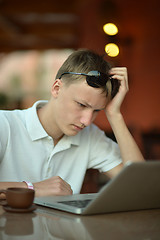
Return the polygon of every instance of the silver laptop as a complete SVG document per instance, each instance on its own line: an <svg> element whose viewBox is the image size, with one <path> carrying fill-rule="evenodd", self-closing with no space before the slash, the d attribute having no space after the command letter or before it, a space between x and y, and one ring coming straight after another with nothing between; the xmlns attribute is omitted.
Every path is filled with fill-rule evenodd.
<svg viewBox="0 0 160 240"><path fill-rule="evenodd" d="M106 184L98 193L94 194L77 194L69 196L55 196L47 197L35 198L35 203L39 205L56 209L73 213L83 215L88 215L95 214L116 212L149 209L160 208L160 161L150 161L129 163L124 166L120 173Z"/></svg>

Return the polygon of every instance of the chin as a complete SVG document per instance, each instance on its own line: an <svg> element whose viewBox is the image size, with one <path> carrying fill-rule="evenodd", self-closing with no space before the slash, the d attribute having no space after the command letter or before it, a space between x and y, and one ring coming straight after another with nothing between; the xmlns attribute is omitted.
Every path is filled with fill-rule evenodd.
<svg viewBox="0 0 160 240"><path fill-rule="evenodd" d="M78 132L74 131L72 131L68 132L70 131L66 132L66 134L64 135L70 136L74 136L78 134Z"/></svg>
<svg viewBox="0 0 160 240"><path fill-rule="evenodd" d="M64 134L68 136L74 136L78 134L78 131L76 131L72 129L66 129L66 131L64 131Z"/></svg>

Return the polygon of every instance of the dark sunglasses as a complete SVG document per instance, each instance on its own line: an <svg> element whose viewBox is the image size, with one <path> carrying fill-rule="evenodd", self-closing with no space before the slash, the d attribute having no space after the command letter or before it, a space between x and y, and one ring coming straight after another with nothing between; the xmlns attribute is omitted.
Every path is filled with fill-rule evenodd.
<svg viewBox="0 0 160 240"><path fill-rule="evenodd" d="M93 87L96 88L104 87L109 79L110 81L111 79L112 78L108 75L104 73L102 73L98 71L91 71L86 74L86 73L67 72L62 73L60 77L58 78L61 79L63 75L68 74L81 75L86 76L86 80L88 85Z"/></svg>

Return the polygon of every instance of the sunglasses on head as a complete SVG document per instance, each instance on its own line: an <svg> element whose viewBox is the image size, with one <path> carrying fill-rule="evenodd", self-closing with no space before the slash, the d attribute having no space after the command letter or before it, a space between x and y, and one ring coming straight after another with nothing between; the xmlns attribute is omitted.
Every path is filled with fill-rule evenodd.
<svg viewBox="0 0 160 240"><path fill-rule="evenodd" d="M102 73L98 71L91 71L86 74L86 73L67 72L62 73L60 77L58 78L61 79L63 75L69 74L80 75L86 76L86 81L88 85L93 87L96 88L104 87L109 79L110 81L111 79L112 78L108 75L104 73Z"/></svg>

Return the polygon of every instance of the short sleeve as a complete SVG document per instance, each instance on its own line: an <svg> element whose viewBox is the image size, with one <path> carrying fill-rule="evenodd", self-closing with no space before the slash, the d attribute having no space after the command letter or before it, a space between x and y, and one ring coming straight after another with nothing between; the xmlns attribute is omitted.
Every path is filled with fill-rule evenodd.
<svg viewBox="0 0 160 240"><path fill-rule="evenodd" d="M93 124L91 131L90 147L90 151L89 168L93 168L97 169L101 172L106 172L120 164L122 161L120 151L118 144L106 136L104 132L94 125Z"/></svg>

